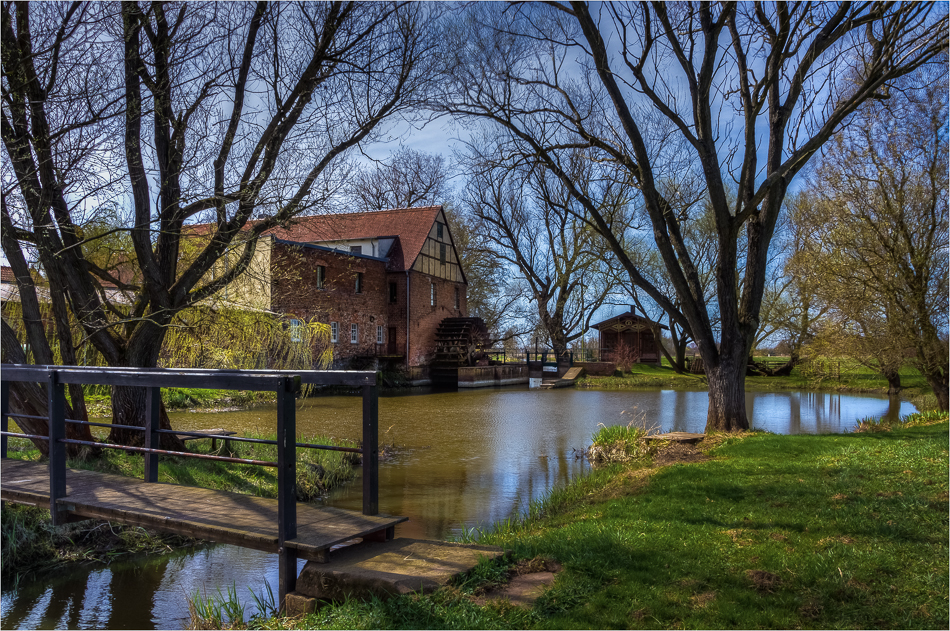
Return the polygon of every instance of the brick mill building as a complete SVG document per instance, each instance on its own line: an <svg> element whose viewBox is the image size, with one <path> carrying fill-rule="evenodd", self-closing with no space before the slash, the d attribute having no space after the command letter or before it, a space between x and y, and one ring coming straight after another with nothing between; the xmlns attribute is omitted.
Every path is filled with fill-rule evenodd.
<svg viewBox="0 0 950 631"><path fill-rule="evenodd" d="M440 323L467 316L467 282L441 205L384 211L298 217L286 226L271 230L260 243L257 267L262 270L255 290L243 289L257 295L258 305L286 316L290 323L316 321L330 324L335 367L359 367L381 359L406 368L427 365L435 358Z"/></svg>

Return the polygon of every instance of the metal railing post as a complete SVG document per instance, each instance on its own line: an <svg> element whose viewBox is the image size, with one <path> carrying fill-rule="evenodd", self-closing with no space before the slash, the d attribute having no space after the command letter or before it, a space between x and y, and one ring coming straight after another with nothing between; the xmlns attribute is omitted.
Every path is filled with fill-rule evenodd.
<svg viewBox="0 0 950 631"><path fill-rule="evenodd" d="M363 515L377 515L379 511L379 482L378 443L378 400L379 388L378 384L379 374L377 372L377 382L373 385L366 385L362 386L363 412L363 430L362 434L363 448L362 460L363 476Z"/></svg>
<svg viewBox="0 0 950 631"><path fill-rule="evenodd" d="M10 382L3 380L0 384L0 431L6 432L9 431L9 421L8 417L9 407L9 390ZM0 458L7 458L8 437L4 435L0 437Z"/></svg>
<svg viewBox="0 0 950 631"><path fill-rule="evenodd" d="M146 449L158 449L160 444L160 436L157 432L160 428L160 413L161 395L159 387L147 387L146 392L145 444ZM144 460L144 482L155 483L158 479L158 466L159 454L150 451L145 453Z"/></svg>
<svg viewBox="0 0 950 631"><path fill-rule="evenodd" d="M66 445L62 441L65 437L65 387L60 381L58 371L50 371L48 379L48 414L50 503L51 520L54 525L59 525L64 522L63 517L57 504L58 499L66 496Z"/></svg>
<svg viewBox="0 0 950 631"><path fill-rule="evenodd" d="M278 497L278 543L279 565L279 607L286 612L286 595L295 589L297 574L297 549L286 547L286 542L297 537L296 494L296 458L295 395L300 387L300 377L293 377L280 380L277 390L277 471Z"/></svg>

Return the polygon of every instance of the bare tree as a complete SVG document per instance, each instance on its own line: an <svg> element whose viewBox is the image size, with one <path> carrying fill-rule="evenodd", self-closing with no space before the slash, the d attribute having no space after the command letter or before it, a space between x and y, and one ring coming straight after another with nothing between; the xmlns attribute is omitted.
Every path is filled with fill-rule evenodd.
<svg viewBox="0 0 950 631"><path fill-rule="evenodd" d="M451 175L449 167L442 155L419 152L406 146L392 153L388 159L359 169L347 187L350 196L355 202L356 208L361 211L376 211L388 209L446 204L451 201L452 191L449 182Z"/></svg>
<svg viewBox="0 0 950 631"><path fill-rule="evenodd" d="M492 242L496 257L515 270L529 300L534 303L539 322L558 357L565 352L570 342L581 337L588 330L591 317L613 288L608 281L609 252L599 234L582 217L575 206L576 202L556 178L544 169L522 168L497 160L496 156L473 147L467 159L470 177L464 196L479 222L479 228L486 240ZM608 182L599 195L602 204L619 208L626 201L615 182ZM574 164L577 179L584 178L583 171L590 175L589 164L579 156ZM594 184L588 176L585 181L593 188ZM604 209L604 213L618 212Z"/></svg>
<svg viewBox="0 0 950 631"><path fill-rule="evenodd" d="M3 140L11 178L4 179L4 223L15 231L17 243L35 252L54 294L61 294L108 366L156 366L165 333L176 314L215 295L251 266L259 234L304 212L319 209L336 189L336 165L347 150L374 137L383 121L412 109L429 79L420 59L426 59L429 9L421 4L335 2L318 4L174 3L74 4L5 2L2 15L3 79ZM87 256L82 226L116 199L134 250L112 269L104 269ZM117 424L142 425L145 396L141 389L115 388L112 411ZM124 443L140 439L136 432L113 430L111 438ZM187 227L193 221L210 221L211 231L199 234ZM230 263L222 274L209 274L225 255ZM196 244L190 257L181 257L190 238ZM124 300L103 289L115 284Z"/></svg>
<svg viewBox="0 0 950 631"><path fill-rule="evenodd" d="M744 381L748 356L759 322L770 243L789 182L866 100L883 96L889 84L947 50L947 16L926 3L635 3L551 3L467 8L454 34L442 37L446 89L432 104L441 111L504 129L510 149L545 167L558 177L597 226L636 285L691 331L706 368L710 391L707 431L748 429L745 404ZM573 181L566 160L577 148L622 167L642 193L656 245L679 301L677 306L641 274L599 208ZM682 234L692 217L678 213L662 192L665 138L649 135L657 116L667 120L691 149L692 162L701 172L713 212L718 243L715 279L719 327L715 331L696 265ZM729 202L728 187L735 187L735 201Z"/></svg>

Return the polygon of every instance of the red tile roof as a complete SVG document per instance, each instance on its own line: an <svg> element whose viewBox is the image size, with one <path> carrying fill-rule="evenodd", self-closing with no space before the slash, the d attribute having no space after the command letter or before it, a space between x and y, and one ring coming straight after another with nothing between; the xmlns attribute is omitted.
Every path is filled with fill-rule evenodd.
<svg viewBox="0 0 950 631"><path fill-rule="evenodd" d="M274 228L264 233L282 240L303 243L316 243L362 239L393 237L398 238L390 252L388 269L392 271L404 271L412 266L419 255L434 222L443 207L433 206L369 212L330 214L295 217L284 226ZM197 236L205 236L213 230L213 224L193 224L185 227L186 233ZM248 225L256 223L252 220Z"/></svg>
<svg viewBox="0 0 950 631"><path fill-rule="evenodd" d="M387 237L398 237L402 256L399 261L399 251L394 251L389 268L400 272L411 267L418 256L437 217L443 206L429 206L427 207L396 209L383 211L298 217L290 221L287 226L273 229L266 233L284 240L309 243Z"/></svg>

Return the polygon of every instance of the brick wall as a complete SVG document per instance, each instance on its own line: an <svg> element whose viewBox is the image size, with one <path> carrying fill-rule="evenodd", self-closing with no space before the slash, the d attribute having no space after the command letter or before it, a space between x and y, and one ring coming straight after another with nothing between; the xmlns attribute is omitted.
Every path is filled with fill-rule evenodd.
<svg viewBox="0 0 950 631"><path fill-rule="evenodd" d="M334 348L334 368L347 367L353 357L373 357L381 353L377 343L377 326L384 327L384 342L388 326L388 285L384 262L304 247L276 243L272 254L272 310L306 321L314 319L324 323L337 323L338 336ZM321 264L325 269L324 288L318 288L318 268ZM362 292L356 293L356 276L362 272ZM351 327L357 324L357 344L351 343Z"/></svg>
<svg viewBox="0 0 950 631"><path fill-rule="evenodd" d="M306 321L314 319L324 323L337 322L338 336L334 348L334 367L345 369L353 358L395 354L402 356L406 355L407 309L406 272L385 272L385 262L277 242L274 246L271 263L272 310ZM436 331L443 318L467 316L466 286L410 270L409 367L425 364L434 356ZM324 289L318 289L317 268L321 264L325 269ZM358 272L363 274L362 293L355 293L355 279ZM350 344L351 324L357 324L358 344ZM384 343L377 346L377 326L382 326ZM390 302L390 283L396 284L396 301ZM433 283L435 287L435 307L431 303ZM454 296L458 289L458 309ZM395 345L389 342L394 333Z"/></svg>
<svg viewBox="0 0 950 631"><path fill-rule="evenodd" d="M464 284L441 279L410 270L411 309L410 314L410 342L409 365L427 364L435 352L435 336L439 323L446 317L463 317L468 314L466 288ZM459 290L459 309L455 308L455 288ZM435 306L432 306L432 284L435 284Z"/></svg>

